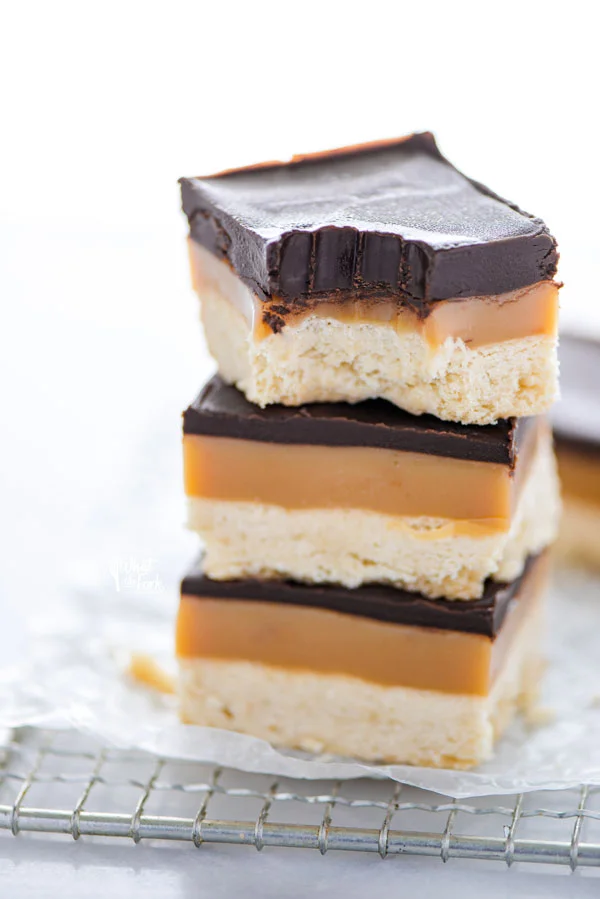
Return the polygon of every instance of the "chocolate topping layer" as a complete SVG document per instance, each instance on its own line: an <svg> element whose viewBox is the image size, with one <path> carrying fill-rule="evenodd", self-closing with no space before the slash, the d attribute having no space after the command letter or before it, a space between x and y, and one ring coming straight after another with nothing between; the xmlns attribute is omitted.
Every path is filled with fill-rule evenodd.
<svg viewBox="0 0 600 899"><path fill-rule="evenodd" d="M531 557L522 575L510 584L499 584L492 581L487 581L482 599L466 602L461 602L439 599L431 600L420 594L385 586L373 585L351 589L336 586L306 585L289 581L263 581L259 580L215 581L203 576L202 557L183 580L181 586L181 595L213 598L280 603L321 608L393 623L481 634L493 638L499 632L511 602L517 596L522 582L533 570L539 557Z"/></svg>
<svg viewBox="0 0 600 899"><path fill-rule="evenodd" d="M569 335L560 334L559 355L561 386L561 400L553 407L551 418L554 432L559 444L567 444L584 452L600 453L600 341Z"/></svg>
<svg viewBox="0 0 600 899"><path fill-rule="evenodd" d="M422 133L399 139L344 148L309 156L299 156L286 163L268 163L206 177L181 179L183 209L188 217L192 238L229 263L238 275L263 298L271 302L271 315L278 313L271 301L281 298L283 312L312 304L317 297L343 300L358 293L372 292L393 295L426 316L432 302L449 298L499 294L554 277L557 263L556 243L544 223L459 172L442 156L431 133Z"/></svg>
<svg viewBox="0 0 600 899"><path fill-rule="evenodd" d="M242 393L215 375L205 386L194 402L183 414L183 433L276 443L333 446L361 446L413 452L474 461L505 464L514 469L522 440L535 418L510 419L499 421L496 425L476 426L441 421L430 415L414 416L383 400L371 400L354 405L343 403L311 404L294 407L273 405L263 409L248 402Z"/></svg>

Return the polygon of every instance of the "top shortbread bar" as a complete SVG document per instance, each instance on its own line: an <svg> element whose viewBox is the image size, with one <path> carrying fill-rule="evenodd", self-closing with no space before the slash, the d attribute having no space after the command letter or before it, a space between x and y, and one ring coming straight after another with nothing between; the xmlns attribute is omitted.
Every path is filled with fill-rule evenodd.
<svg viewBox="0 0 600 899"><path fill-rule="evenodd" d="M543 413L556 393L557 245L544 224L460 173L440 153L432 135L426 133L231 171L205 178L182 179L183 208L189 218L192 277L200 298L208 343L223 377L243 390L249 400L260 405L359 400L382 397L413 413L429 412L443 419L482 424L502 418Z"/></svg>

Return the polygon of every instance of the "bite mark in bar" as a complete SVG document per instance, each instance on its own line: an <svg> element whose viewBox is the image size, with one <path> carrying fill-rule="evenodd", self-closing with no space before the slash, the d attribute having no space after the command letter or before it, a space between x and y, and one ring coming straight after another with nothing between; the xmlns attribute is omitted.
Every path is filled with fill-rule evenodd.
<svg viewBox="0 0 600 899"><path fill-rule="evenodd" d="M555 337L557 328L559 285L553 281L543 281L501 294L450 299L431 304L424 309L416 309L399 297L366 293L341 301L335 295L288 307L279 296L262 299L237 277L228 264L217 259L206 249L190 239L189 246L192 285L200 297L215 295L242 315L253 338L259 342L286 327L296 328L312 316L333 320L346 325L364 324L375 326L388 326L401 335L413 334L424 340L432 351L438 350L446 340L461 340L472 349L505 341L537 336Z"/></svg>
<svg viewBox="0 0 600 899"><path fill-rule="evenodd" d="M479 424L546 412L557 392L556 341L559 284L555 282L557 245L544 224L458 172L440 153L431 134L422 134L399 140L351 148L199 178L182 179L183 206L189 221L192 280L200 298L207 343L223 377L261 406L277 403L291 406L309 402L354 402L381 397L415 414L429 413L445 420Z"/></svg>
<svg viewBox="0 0 600 899"><path fill-rule="evenodd" d="M441 155L432 134L424 133L390 141L295 158L290 162L254 166L207 177L181 179L183 207L190 222L191 237L221 259L227 259L241 278L265 296L277 295L290 302L312 296L356 290L384 290L404 297L418 308L446 298L499 294L555 277L557 261L556 242L543 223L459 172Z"/></svg>

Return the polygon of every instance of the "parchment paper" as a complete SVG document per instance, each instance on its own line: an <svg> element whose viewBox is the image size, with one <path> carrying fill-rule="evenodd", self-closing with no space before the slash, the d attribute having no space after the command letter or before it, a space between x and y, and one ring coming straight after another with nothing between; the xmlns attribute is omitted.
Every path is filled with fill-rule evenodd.
<svg viewBox="0 0 600 899"><path fill-rule="evenodd" d="M581 572L557 572L548 603L546 644L549 664L544 680L542 706L537 724L516 722L499 745L494 759L474 771L438 770L398 765L373 766L360 762L279 750L255 738L215 729L185 726L178 723L175 698L152 690L134 681L126 674L132 651L147 653L167 671L176 674L172 648L176 595L165 596L150 568L142 562L117 560L111 572L119 590L105 593L77 591L48 617L37 622L28 660L17 667L0 670L0 726L38 725L51 728L74 727L119 747L144 749L165 757L217 763L247 771L313 779L382 776L458 798L566 787L581 783L600 784L600 582Z"/></svg>

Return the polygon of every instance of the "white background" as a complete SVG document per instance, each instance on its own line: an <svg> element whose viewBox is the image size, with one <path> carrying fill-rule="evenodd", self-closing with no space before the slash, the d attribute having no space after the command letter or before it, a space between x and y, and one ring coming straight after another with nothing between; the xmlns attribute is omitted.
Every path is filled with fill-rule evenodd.
<svg viewBox="0 0 600 899"><path fill-rule="evenodd" d="M598 46L592 4L581 2L319 2L73 2L4 3L0 35L0 294L2 301L1 567L0 578L5 661L27 650L27 618L52 614L52 595L74 583L111 584L109 567L114 558L152 558L165 585L165 602L173 602L176 575L194 550L194 541L183 533L178 417L210 369L198 335L196 304L188 285L177 177L428 128L436 132L443 151L462 169L547 220L563 247L563 318L581 328L600 319L598 284ZM1 840L0 871L12 896L32 894L57 870L65 897L90 889L102 870L102 884L125 895L202 895L184 849L131 851L13 841ZM247 895L265 895L260 878L301 879L305 890L348 896L398 883L400 868L368 859L286 857L235 855L215 851L211 863L210 895L232 895L232 876L247 878ZM495 895L538 895L544 889L583 890L587 882L456 865L453 872L413 858L402 864L403 885L432 896L443 886L459 890L468 883ZM278 895L297 895L294 889L281 886Z"/></svg>

